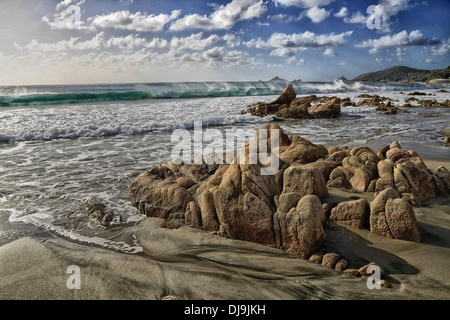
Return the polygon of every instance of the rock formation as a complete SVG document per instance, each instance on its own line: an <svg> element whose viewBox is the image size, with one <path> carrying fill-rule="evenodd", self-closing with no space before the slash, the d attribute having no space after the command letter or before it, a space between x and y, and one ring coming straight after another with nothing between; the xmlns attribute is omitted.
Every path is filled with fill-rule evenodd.
<svg viewBox="0 0 450 320"><path fill-rule="evenodd" d="M274 115L279 118L303 119L324 118L335 118L340 117L341 100L338 98L323 97L319 98L315 95L311 95L299 98L296 98L296 94L291 83L289 84L277 99L269 103L260 102L247 107L242 113L244 114L249 113L256 116L263 117L269 115Z"/></svg>
<svg viewBox="0 0 450 320"><path fill-rule="evenodd" d="M367 228L369 219L370 212L369 203L364 199L354 200L344 201L340 203L335 207L331 211L330 216L330 220L338 222L360 229Z"/></svg>
<svg viewBox="0 0 450 320"><path fill-rule="evenodd" d="M184 164L176 166L169 162L151 169L137 177L132 186L135 207L143 214L168 220L183 220L186 225L210 231L229 238L245 240L282 248L306 258L314 251L325 237L322 225L325 219L320 198L328 196L325 177L321 170L306 165L326 157L326 149L294 135L290 138L276 125L267 125L258 130L255 139L260 139L259 131L262 129L279 130L280 141L279 152L280 167L276 175L262 175L261 170L264 166L260 164L236 163L237 155L233 164L222 164L212 168L203 165L199 166ZM246 143L239 154L244 153L246 158L250 156L249 143Z"/></svg>
<svg viewBox="0 0 450 320"><path fill-rule="evenodd" d="M407 201L401 198L399 194L394 188L390 187L380 192L370 204L370 229L373 233L385 236L389 238L420 242L421 238L421 234L417 224L413 208Z"/></svg>
<svg viewBox="0 0 450 320"><path fill-rule="evenodd" d="M169 161L138 176L132 184L133 204L143 215L165 219L174 227L185 225L214 233L229 238L250 241L282 249L305 259L320 263L341 273L358 275L358 269L345 269L352 264L336 253L325 253L320 247L327 237L326 225L335 222L352 227L370 229L373 233L390 238L412 241L421 241L421 235L417 224L413 207L420 205L422 201L438 195L445 196L450 193L450 172L442 165L435 173L428 169L415 152L403 150L397 141L376 151L364 146L352 148L334 146L326 149L296 135L288 137L279 126L272 124L264 126L257 131L255 138L259 143L265 144L270 152L269 136L261 135L261 129L278 130L279 136L278 156L279 166L277 171L270 175L260 174L269 164L249 163L252 153L249 140L230 164L226 163L179 164ZM375 199L370 203L355 196L340 203L326 203L328 187L345 188L355 192L373 192Z"/></svg>
<svg viewBox="0 0 450 320"><path fill-rule="evenodd" d="M346 151L347 155L342 161L330 174L327 186L347 189L358 192L373 192L377 193L389 187L395 188L401 195L406 200L414 206L420 206L421 202L439 195L446 196L449 194L450 190L443 180L446 179L447 174L445 170L434 173L427 168L416 152L403 150L399 143L395 142L388 146L381 148L375 152L369 148L363 146L354 148Z"/></svg>

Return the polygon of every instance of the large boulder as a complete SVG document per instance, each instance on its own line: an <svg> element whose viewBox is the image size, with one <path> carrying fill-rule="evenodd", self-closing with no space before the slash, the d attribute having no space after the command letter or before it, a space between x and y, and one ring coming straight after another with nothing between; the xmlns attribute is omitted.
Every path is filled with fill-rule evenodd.
<svg viewBox="0 0 450 320"><path fill-rule="evenodd" d="M291 166L284 171L283 180L283 194L288 193L295 193L300 194L301 197L308 195L314 195L320 198L328 197L328 191L324 177L322 173L317 169L304 166Z"/></svg>
<svg viewBox="0 0 450 320"><path fill-rule="evenodd" d="M283 91L279 97L275 100L268 104L270 105L285 104L289 104L296 98L296 94L293 88L293 85L290 83Z"/></svg>
<svg viewBox="0 0 450 320"><path fill-rule="evenodd" d="M413 207L405 200L401 198L399 193L393 188L387 188L379 193L371 203L370 206L370 229L373 233L394 239L398 239L419 242L421 241L421 234L418 227Z"/></svg>
<svg viewBox="0 0 450 320"><path fill-rule="evenodd" d="M292 135L290 145L281 152L279 156L281 160L289 164L293 164L295 162L304 164L314 162L321 158L325 158L327 151L324 147L320 145L316 145L305 139L299 136L294 134Z"/></svg>
<svg viewBox="0 0 450 320"><path fill-rule="evenodd" d="M345 201L340 203L335 207L331 210L330 219L331 220L360 229L365 228L369 226L369 218L370 212L369 203L364 199L359 199L357 200L353 200Z"/></svg>
<svg viewBox="0 0 450 320"><path fill-rule="evenodd" d="M341 116L341 99L337 98L334 98L323 104L316 105L309 108L308 109L308 113L314 118L337 118Z"/></svg>
<svg viewBox="0 0 450 320"><path fill-rule="evenodd" d="M323 118L335 118L340 117L341 100L338 98L332 98L324 97L320 99L316 95L311 95L299 98L296 98L296 94L291 83L289 84L278 98L269 103L259 102L255 104L248 106L245 110L240 113L244 114L249 113L255 116L263 117L269 115L274 115L280 118L302 119ZM319 100L328 100L323 103Z"/></svg>
<svg viewBox="0 0 450 320"><path fill-rule="evenodd" d="M291 253L299 256L304 259L306 259L319 248L326 235L323 228L323 224L325 220L325 216L323 212L321 201L317 196L309 195L302 198L295 207L291 209L287 213L279 211L275 213L274 218L275 237L277 246Z"/></svg>
<svg viewBox="0 0 450 320"><path fill-rule="evenodd" d="M191 194L184 188L177 185L167 185L167 186L150 189L141 200L139 208L142 213L149 217L156 217L170 220L174 214L179 213L184 214L188 205L193 199Z"/></svg>
<svg viewBox="0 0 450 320"><path fill-rule="evenodd" d="M356 192L374 192L375 197L380 192L388 188L393 188L397 190L405 200L414 206L420 206L423 201L439 195L444 196L448 196L450 191L447 180L450 175L445 167L440 168L434 173L428 169L423 161L416 152L409 150L407 151L402 149L399 143L394 141L392 144L381 148L375 152L366 146L362 146L354 148L349 151L337 151L337 148L330 149L332 153L326 161L330 161L332 157L336 157L339 161L329 162L335 165L328 177L327 182L328 187L344 188ZM346 157L337 157L341 154Z"/></svg>
<svg viewBox="0 0 450 320"><path fill-rule="evenodd" d="M372 180L377 177L377 165L380 160L376 153L369 148L364 146L352 148L346 157L342 159L341 165L337 167L331 172L329 181L326 183L330 187L334 187L350 189L359 192L366 192Z"/></svg>
<svg viewBox="0 0 450 320"><path fill-rule="evenodd" d="M270 245L274 245L273 224L273 214L276 209L273 200L274 196L279 194L278 186L273 175L260 175L260 165L244 165L232 164L223 175L221 183L214 192L214 203L220 225L223 229L225 235L231 238L245 240Z"/></svg>

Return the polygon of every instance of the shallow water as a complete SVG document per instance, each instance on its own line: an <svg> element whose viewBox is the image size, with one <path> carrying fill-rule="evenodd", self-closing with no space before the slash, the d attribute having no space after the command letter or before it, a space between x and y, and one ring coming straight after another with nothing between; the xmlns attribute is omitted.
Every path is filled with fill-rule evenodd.
<svg viewBox="0 0 450 320"><path fill-rule="evenodd" d="M227 130L243 129L251 135L258 128L271 120L239 114L246 106L259 101L271 101L277 96L267 95L205 98L99 102L42 106L0 107L0 230L0 244L4 244L27 235L50 233L77 242L127 252L140 252L143 248L131 237L122 237L124 230L142 218L131 205L130 184L136 176L153 166L169 160L175 143L170 140L174 129L186 129L193 135L194 121L202 121L203 129L210 128L219 129L224 135ZM425 158L450 159L450 149L442 146L441 130L448 128L450 119L450 109L410 108L409 113L390 116L375 111L372 107L348 107L342 109L342 117L338 119L288 120L277 122L288 134L297 134L317 144L347 146L367 145L375 150L396 140L405 148L414 149ZM356 98L362 91L399 100L398 105L409 95L388 88L378 88L385 91L368 91L374 87L361 87L329 93L332 88L322 84L323 88L317 87L323 95ZM107 230L87 215L88 205L98 202L106 204L106 211L114 213L112 228ZM418 98L442 101L449 98L448 93L436 93L436 89L422 88L420 89L435 96Z"/></svg>

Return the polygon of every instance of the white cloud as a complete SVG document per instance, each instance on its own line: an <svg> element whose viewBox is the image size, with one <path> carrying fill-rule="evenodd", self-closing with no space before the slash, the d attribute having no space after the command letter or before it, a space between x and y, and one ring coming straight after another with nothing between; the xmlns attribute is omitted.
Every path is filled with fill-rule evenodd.
<svg viewBox="0 0 450 320"><path fill-rule="evenodd" d="M170 48L176 50L183 50L187 49L199 51L205 50L206 48L210 46L214 43L220 40L220 36L213 34L207 38L203 38L203 32L198 32L200 33L190 35L190 36L182 38L177 37L173 37L170 42Z"/></svg>
<svg viewBox="0 0 450 320"><path fill-rule="evenodd" d="M104 46L109 47L116 47L127 50L133 50L137 48L163 48L168 45L168 41L164 39L154 38L149 42L144 38L140 38L138 34L131 34L125 37L113 37L104 43Z"/></svg>
<svg viewBox="0 0 450 320"><path fill-rule="evenodd" d="M15 48L21 51L23 50L22 46L21 46L16 42L14 40L13 44Z"/></svg>
<svg viewBox="0 0 450 320"><path fill-rule="evenodd" d="M318 23L322 21L327 18L330 14L330 12L323 8L313 7L308 10L306 14L314 23Z"/></svg>
<svg viewBox="0 0 450 320"><path fill-rule="evenodd" d="M152 15L154 14L149 15L146 13L137 12L133 14L128 11L121 11L115 12L105 15L99 15L89 18L91 27L102 28L110 28L130 30L140 32L161 31L167 23L177 18L181 14L181 10L173 10L170 15L166 14Z"/></svg>
<svg viewBox="0 0 450 320"><path fill-rule="evenodd" d="M348 13L348 9L346 7L342 7L338 13L337 11L337 13L333 15L338 18L342 18L347 17Z"/></svg>
<svg viewBox="0 0 450 320"><path fill-rule="evenodd" d="M104 32L100 32L91 39L81 42L79 37L73 37L68 40L64 40L54 43L40 43L34 39L24 48L31 51L50 52L75 51L86 50L101 50L106 48L117 47L124 50L133 50L137 48L162 48L168 46L168 41L164 39L154 38L149 42L144 38L139 37L137 34L132 34L125 37L112 37L107 40L106 41Z"/></svg>
<svg viewBox="0 0 450 320"><path fill-rule="evenodd" d="M409 35L405 30L396 34L383 36L378 39L371 39L367 40L355 45L358 47L365 47L380 48L400 46L409 46L418 45L416 46L436 44L441 43L435 39L429 39L424 36L420 30L415 30L410 32Z"/></svg>
<svg viewBox="0 0 450 320"><path fill-rule="evenodd" d="M375 60L375 62L381 65L383 65L383 64L391 62L393 60L390 58L383 58L377 57Z"/></svg>
<svg viewBox="0 0 450 320"><path fill-rule="evenodd" d="M226 43L227 47L232 48L237 47L235 46L240 46L241 42L241 39L237 36L233 34L226 34L222 37L225 42L226 40Z"/></svg>
<svg viewBox="0 0 450 320"><path fill-rule="evenodd" d="M314 32L306 31L305 33L293 34L290 35L282 33L274 33L266 42L260 38L251 40L244 43L247 47L250 47L264 49L268 49L285 48L293 50L295 49L300 50L305 50L309 48L335 47L344 45L346 42L346 37L351 35L354 31L349 31L338 34L333 33L316 35Z"/></svg>
<svg viewBox="0 0 450 320"><path fill-rule="evenodd" d="M283 48L278 48L271 51L270 56L286 57L290 57L295 56L296 52L296 50L295 49Z"/></svg>
<svg viewBox="0 0 450 320"><path fill-rule="evenodd" d="M350 18L349 18L346 16L344 17L344 21L345 23L360 24L366 25L369 17L363 15L361 12L357 11L355 14L354 12Z"/></svg>
<svg viewBox="0 0 450 320"><path fill-rule="evenodd" d="M287 23L294 21L298 21L302 19L303 18L303 14L302 13L297 16L289 16L285 14L279 14L267 17L270 19L276 21Z"/></svg>
<svg viewBox="0 0 450 320"><path fill-rule="evenodd" d="M294 6L304 8L309 8L321 6L326 5L334 1L335 0L274 0L275 4L279 4L287 6Z"/></svg>
<svg viewBox="0 0 450 320"><path fill-rule="evenodd" d="M234 0L226 5L221 5L209 16L205 15L193 14L187 15L171 24L170 30L175 31L179 31L187 29L196 28L208 30L227 29L231 28L240 21L246 20L250 20L254 18L260 18L265 14L267 10L266 6L262 0Z"/></svg>
<svg viewBox="0 0 450 320"><path fill-rule="evenodd" d="M328 48L324 51L323 55L326 56L328 56L333 57L337 55L333 49L332 48Z"/></svg>
<svg viewBox="0 0 450 320"><path fill-rule="evenodd" d="M63 0L57 4L56 9L58 11L64 8L74 4L75 5L79 6L85 3L86 0L81 0L78 2L77 2L78 0Z"/></svg>
<svg viewBox="0 0 450 320"><path fill-rule="evenodd" d="M54 43L39 43L37 40L33 39L29 44L25 46L26 49L31 51L50 52L58 52L72 50L96 49L100 48L104 40L104 33L99 33L93 38L84 42L78 42L79 37L73 37L68 40L64 40Z"/></svg>
<svg viewBox="0 0 450 320"><path fill-rule="evenodd" d="M437 62L432 59L427 59L426 58L425 63L430 64L437 64L435 63Z"/></svg>
<svg viewBox="0 0 450 320"><path fill-rule="evenodd" d="M75 28L81 30L92 30L91 28L83 25L84 24L81 20L81 10L80 6L85 3L86 0L66 0L59 2L55 8L56 12L53 16L53 22L46 16L42 17L42 21L46 22L52 29L73 29Z"/></svg>
<svg viewBox="0 0 450 320"><path fill-rule="evenodd" d="M268 68L279 69L285 68L285 65L283 64L267 64L267 66Z"/></svg>
<svg viewBox="0 0 450 320"><path fill-rule="evenodd" d="M408 51L408 49L404 47L397 47L396 52L397 53L395 53L399 61L402 61L407 60L406 55L407 57Z"/></svg>
<svg viewBox="0 0 450 320"><path fill-rule="evenodd" d="M429 48L429 51L431 55L443 55L450 54L450 38L441 42L441 44L440 45Z"/></svg>
<svg viewBox="0 0 450 320"><path fill-rule="evenodd" d="M391 32L391 21L393 17L397 15L400 11L404 11L420 4L411 0L379 0L376 6L377 12L372 11L368 9L368 12L362 13L360 11L354 12L349 18L349 13L345 7L335 14L336 17L343 18L345 23L359 24L366 25L367 21L374 13L379 13L380 25L379 31L385 32ZM424 6L424 2L420 3Z"/></svg>

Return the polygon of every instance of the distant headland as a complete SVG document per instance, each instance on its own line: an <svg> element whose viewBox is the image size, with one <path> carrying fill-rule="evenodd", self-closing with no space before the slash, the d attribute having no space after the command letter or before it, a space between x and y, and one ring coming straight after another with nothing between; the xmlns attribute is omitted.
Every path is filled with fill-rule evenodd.
<svg viewBox="0 0 450 320"><path fill-rule="evenodd" d="M440 82L445 83L450 83L450 66L445 69L428 70L411 68L404 66L396 66L379 71L361 74L351 81L374 82L419 82L436 83Z"/></svg>

